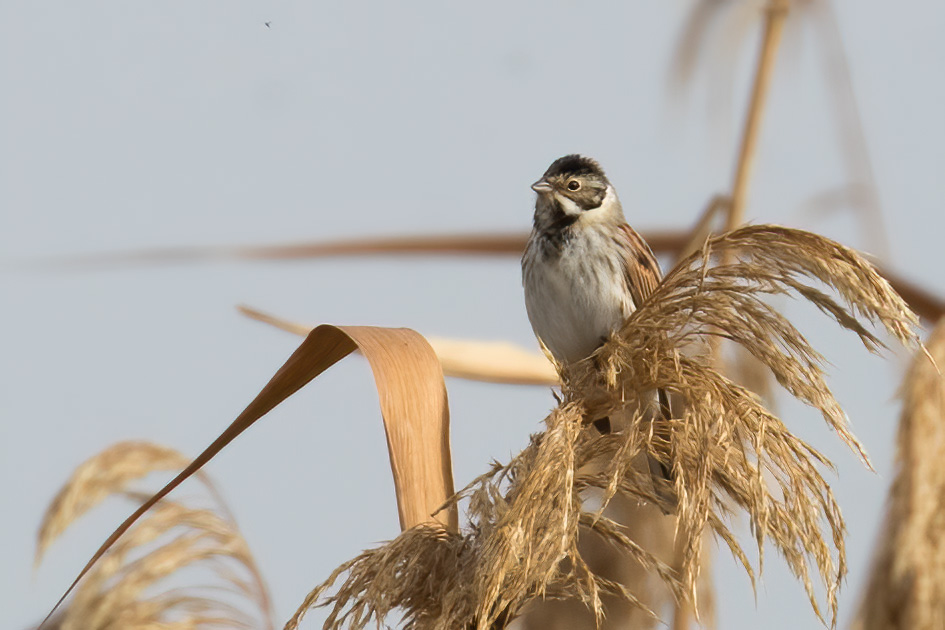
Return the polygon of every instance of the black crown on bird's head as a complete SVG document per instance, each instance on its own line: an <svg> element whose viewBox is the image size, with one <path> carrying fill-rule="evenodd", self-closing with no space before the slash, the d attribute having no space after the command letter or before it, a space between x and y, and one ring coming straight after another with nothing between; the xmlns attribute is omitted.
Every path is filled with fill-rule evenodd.
<svg viewBox="0 0 945 630"><path fill-rule="evenodd" d="M562 157L554 161L544 173L543 178L546 179L553 177L566 175L570 176L593 175L607 182L606 175L598 162L591 158L576 154L571 154Z"/></svg>

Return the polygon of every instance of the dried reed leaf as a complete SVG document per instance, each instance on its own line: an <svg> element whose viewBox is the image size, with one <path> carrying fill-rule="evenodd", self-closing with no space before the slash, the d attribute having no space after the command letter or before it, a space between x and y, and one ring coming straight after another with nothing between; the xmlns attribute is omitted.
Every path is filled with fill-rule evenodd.
<svg viewBox="0 0 945 630"><path fill-rule="evenodd" d="M272 609L266 586L245 541L213 486L203 477L204 485L214 500L215 508L193 508L166 500L159 503L118 542L104 559L93 567L68 604L48 626L64 630L104 630L117 627L130 630L161 628L165 630L206 630L212 628L273 628ZM41 528L40 545L61 532L85 511L109 495L119 495L140 502L147 497L126 489L127 484L150 473L179 468L189 460L171 449L144 442L122 442L83 462L53 501ZM175 587L158 590L163 580L175 574ZM201 572L186 573L187 567L202 568ZM188 586L180 587L180 580L189 576Z"/></svg>
<svg viewBox="0 0 945 630"><path fill-rule="evenodd" d="M760 558L766 540L778 550L807 591L816 614L822 614L813 583L823 583L830 620L835 620L838 588L846 571L843 517L820 470L833 468L829 460L796 436L753 395L714 370L710 353L697 351L717 334L734 341L767 366L785 389L817 410L844 441L865 459L865 455L825 382L821 358L794 327L763 300L770 295L793 293L809 300L874 351L883 344L863 323L873 323L904 343L917 345L915 316L876 271L853 251L817 235L775 226L753 226L708 240L704 251L684 259L614 337L591 360L564 373L563 401L545 420L546 429L506 465L496 464L450 501L468 500L469 524L461 536L418 528L341 566L309 596L287 628L295 628L304 613L339 581L336 592L321 603L331 608L326 628L362 628L373 619L380 624L393 609L403 615L405 628L502 628L532 599L567 597L583 602L600 621L604 614L601 598L612 593L639 607L647 606L636 594L593 571L579 551L579 533L592 532L659 578L677 599L691 601L697 610L703 534L709 531L726 544L754 581L755 570L729 524L737 510L747 514ZM656 504L662 501L641 458L654 457L672 466L675 483L678 556L672 566L628 535L624 527L601 512L600 500L586 506L588 493ZM671 421L668 437L661 437L646 419L645 408L655 388L671 390L687 402L684 413ZM587 420L626 408L638 409L625 430L602 436L585 428ZM816 288L819 283L832 290L840 300Z"/></svg>
<svg viewBox="0 0 945 630"><path fill-rule="evenodd" d="M903 387L904 406L897 436L897 472L889 492L886 521L880 536L876 555L854 628L860 630L937 630L945 627L945 378L929 360L919 354L914 360ZM938 365L945 365L945 318L939 322L928 341L927 348Z"/></svg>
<svg viewBox="0 0 945 630"><path fill-rule="evenodd" d="M96 552L51 612L48 618L112 545L148 510L201 467L253 423L335 363L357 349L368 359L375 377L387 439L401 526L404 530L424 522L440 522L451 531L456 531L458 518L455 508L437 510L453 492L449 439L449 416L443 375L433 350L420 335L412 330L370 327L341 327L322 325L313 330L257 396L221 435L170 482L145 502L113 532Z"/></svg>
<svg viewBox="0 0 945 630"><path fill-rule="evenodd" d="M528 238L528 233L493 233L478 235L442 235L363 239L259 246L172 248L121 253L66 257L36 262L31 265L35 268L49 268L74 270L83 266L96 267L112 267L119 264L134 263L148 264L197 262L203 260L282 260L345 256L395 255L508 255L520 257ZM932 323L945 315L945 300L886 269L882 273L918 314ZM656 253L676 255L686 250L692 236L689 230L657 230L644 233L645 239Z"/></svg>
<svg viewBox="0 0 945 630"><path fill-rule="evenodd" d="M528 233L489 233L480 235L472 234L416 235L397 237L385 237L253 246L208 246L180 247L59 257L35 261L26 266L49 269L110 268L120 265L143 264L182 263L224 260L288 260L353 256L476 255L521 255L528 238ZM661 251L674 240L674 233L666 231L650 231L645 236L654 250Z"/></svg>
<svg viewBox="0 0 945 630"><path fill-rule="evenodd" d="M429 340L442 364L445 374L464 379L506 384L551 386L559 383L558 376L552 364L545 355L530 351L509 342L489 342L430 337Z"/></svg>
<svg viewBox="0 0 945 630"><path fill-rule="evenodd" d="M132 251L71 256L47 259L39 263L44 267L73 269L78 266L103 267L125 264L184 263L191 262L227 260L284 260L347 256L391 255L472 254L505 253L511 250L522 252L528 235L510 234L501 235L491 234L463 234L350 239L332 241L266 245L173 247Z"/></svg>
<svg viewBox="0 0 945 630"><path fill-rule="evenodd" d="M545 356L506 342L486 342L451 339L427 336L427 340L436 354L443 369L444 375L464 379L505 384L536 385L555 385L559 384L557 372ZM288 321L246 306L239 306L238 310L248 317L294 334L304 336L312 330L311 326Z"/></svg>

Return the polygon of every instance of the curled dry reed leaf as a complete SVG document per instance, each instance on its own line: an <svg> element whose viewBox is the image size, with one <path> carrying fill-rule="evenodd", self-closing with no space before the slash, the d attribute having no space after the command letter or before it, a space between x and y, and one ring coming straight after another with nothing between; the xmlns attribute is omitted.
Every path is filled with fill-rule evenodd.
<svg viewBox="0 0 945 630"><path fill-rule="evenodd" d="M743 512L748 516L760 559L765 541L775 546L803 585L817 614L822 615L813 584L823 584L830 620L836 619L837 591L846 571L843 519L821 470L833 467L829 460L795 435L752 394L715 371L708 353L697 352L707 338L720 336L735 342L768 367L785 390L817 410L838 436L866 461L866 455L824 380L821 357L785 318L764 302L769 295L796 294L811 302L841 326L855 333L871 352L883 345L863 324L874 323L905 344L918 345L915 315L872 267L853 251L811 233L774 226L751 226L709 240L702 250L678 263L651 298L587 364L563 375L563 399L525 449L505 465L497 464L451 499L452 505L465 497L469 522L461 536L427 528L405 531L400 537L343 565L312 593L286 628L294 628L306 611L339 580L341 584L323 604L331 608L326 628L359 627L399 609L406 628L503 628L531 599L553 597L577 598L601 619L603 595L612 594L645 608L645 603L619 583L594 573L578 550L579 534L592 532L657 576L678 599L696 600L704 531L723 541L754 581L755 569L729 525L732 515ZM626 534L625 528L598 509L587 509L584 498L589 491L645 502L662 501L641 461L648 455L671 465L675 481L678 561L672 566ZM654 430L644 411L655 388L665 388L686 401L684 413L672 420L669 434ZM587 418L638 408L626 430L603 436L585 428Z"/></svg>
<svg viewBox="0 0 945 630"><path fill-rule="evenodd" d="M854 626L856 630L935 630L945 627L945 378L930 361L919 355L914 361L903 385L904 406L897 436L897 472L890 489L886 521L881 534L869 581ZM927 348L939 366L945 365L945 318L939 322L928 341Z"/></svg>
<svg viewBox="0 0 945 630"><path fill-rule="evenodd" d="M266 587L246 543L212 486L204 477L203 481L213 500L214 508L193 508L178 502L162 501L115 545L110 553L92 569L52 626L64 630L104 630L108 628L181 630L219 628L273 628L272 611ZM146 442L120 442L81 464L48 508L40 529L39 548L44 549L86 511L111 494L140 501L147 497L126 489L129 483L151 473L183 467L189 460L174 450ZM164 579L172 575L192 578L183 587L178 576L173 587L160 588Z"/></svg>
<svg viewBox="0 0 945 630"><path fill-rule="evenodd" d="M312 331L250 404L214 441L171 481L149 498L111 534L95 553L41 625L51 621L58 607L134 523L185 480L194 474L220 451L256 421L334 364L357 350L369 361L375 378L387 440L401 526L403 530L427 522L438 523L452 533L458 531L458 517L454 506L436 511L453 492L452 470L449 446L449 414L443 374L435 354L423 337L409 329L322 325Z"/></svg>

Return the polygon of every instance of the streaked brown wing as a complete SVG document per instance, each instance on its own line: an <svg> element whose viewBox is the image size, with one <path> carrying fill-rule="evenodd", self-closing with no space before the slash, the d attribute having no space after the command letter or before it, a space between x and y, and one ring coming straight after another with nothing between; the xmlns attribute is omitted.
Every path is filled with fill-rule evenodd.
<svg viewBox="0 0 945 630"><path fill-rule="evenodd" d="M655 290L663 278L657 261L652 251L644 239L629 225L624 224L619 227L620 244L625 252L625 267L626 279L635 307L639 307Z"/></svg>
<svg viewBox="0 0 945 630"><path fill-rule="evenodd" d="M661 281L662 275L657 261L649 246L641 236L627 224L620 226L620 233L621 244L625 250L625 276L634 304L637 308L654 292ZM650 454L647 458L656 494L659 498L657 504L665 515L675 512L678 502L674 488L675 484L671 462ZM654 421L653 430L660 444L669 444L671 440L671 425L667 423L673 416L670 399L665 389L659 388L656 392L660 416L664 421Z"/></svg>

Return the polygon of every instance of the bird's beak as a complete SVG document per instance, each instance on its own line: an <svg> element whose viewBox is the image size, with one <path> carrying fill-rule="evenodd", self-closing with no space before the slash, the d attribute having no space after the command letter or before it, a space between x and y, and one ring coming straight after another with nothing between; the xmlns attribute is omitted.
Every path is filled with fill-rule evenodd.
<svg viewBox="0 0 945 630"><path fill-rule="evenodd" d="M534 191L540 194L550 193L553 189L552 185L545 180L541 179L530 186Z"/></svg>

